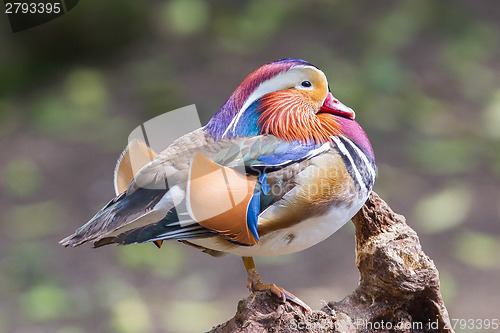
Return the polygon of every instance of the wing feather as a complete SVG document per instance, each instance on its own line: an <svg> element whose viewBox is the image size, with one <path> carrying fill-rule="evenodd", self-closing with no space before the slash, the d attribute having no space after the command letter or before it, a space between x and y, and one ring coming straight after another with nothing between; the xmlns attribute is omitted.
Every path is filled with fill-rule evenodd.
<svg viewBox="0 0 500 333"><path fill-rule="evenodd" d="M223 234L228 240L245 245L257 244L259 237L257 220L262 212L279 200L294 186L292 182L295 166L324 152L329 148L327 144L314 146L285 141L271 135L229 139L217 141L204 137L204 131L196 131L181 138L151 161L143 166L130 182L130 173L122 172L127 164L123 157L118 164L116 174L117 191L123 190L128 181L129 187L106 205L87 223L70 236L60 242L65 246L75 246L91 241L97 246L113 243L124 244L172 239L180 240L209 237ZM137 143L143 158L155 153L147 147ZM123 156L131 153L134 146L126 149ZM167 183L167 177L176 180L174 184Z"/></svg>

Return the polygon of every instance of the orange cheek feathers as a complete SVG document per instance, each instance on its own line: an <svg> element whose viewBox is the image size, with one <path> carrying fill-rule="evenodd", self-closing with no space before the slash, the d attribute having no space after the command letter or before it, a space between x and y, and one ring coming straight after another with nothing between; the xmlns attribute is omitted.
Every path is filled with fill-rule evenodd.
<svg viewBox="0 0 500 333"><path fill-rule="evenodd" d="M334 116L327 114L316 114L314 108L305 97L303 93L289 89L268 94L262 98L258 110L260 113L258 124L264 134L270 134L288 141L297 141L305 143L312 143L321 144L331 140L330 136L337 135L341 133L339 124L335 120Z"/></svg>

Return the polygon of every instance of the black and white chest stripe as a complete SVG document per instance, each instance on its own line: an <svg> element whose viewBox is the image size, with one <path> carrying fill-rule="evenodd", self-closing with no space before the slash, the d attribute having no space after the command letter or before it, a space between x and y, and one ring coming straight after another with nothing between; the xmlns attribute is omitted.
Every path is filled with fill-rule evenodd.
<svg viewBox="0 0 500 333"><path fill-rule="evenodd" d="M375 164L371 161L361 149L348 138L344 136L331 136L336 145L336 147L343 159L348 171L354 180L357 187L359 187L363 192L367 193L371 191L375 180L376 172Z"/></svg>

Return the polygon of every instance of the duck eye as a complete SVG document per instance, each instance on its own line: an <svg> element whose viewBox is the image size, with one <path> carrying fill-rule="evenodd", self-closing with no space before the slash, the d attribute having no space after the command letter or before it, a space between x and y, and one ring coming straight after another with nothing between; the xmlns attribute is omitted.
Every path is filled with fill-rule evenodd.
<svg viewBox="0 0 500 333"><path fill-rule="evenodd" d="M307 81L302 81L301 84L302 87L304 87L308 88L312 86L312 83L311 82L306 80Z"/></svg>

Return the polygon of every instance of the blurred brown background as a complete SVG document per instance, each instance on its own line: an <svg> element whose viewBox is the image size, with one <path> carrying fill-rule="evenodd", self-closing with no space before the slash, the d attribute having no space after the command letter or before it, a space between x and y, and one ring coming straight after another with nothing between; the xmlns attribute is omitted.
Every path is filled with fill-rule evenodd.
<svg viewBox="0 0 500 333"><path fill-rule="evenodd" d="M178 107L196 103L204 125L246 75L264 63L284 57L304 58L321 68L328 77L334 95L357 111L357 118L370 137L377 158L379 175L374 189L418 232L425 251L435 262L441 274L442 290L451 318L500 318L500 48L500 4L497 0L317 1L214 1L192 0L152 1L117 0L81 1L73 10L58 19L29 30L13 34L4 15L0 25L0 332L95 332L200 332L233 316L238 300L246 296L246 273L239 257L232 256L216 259L175 242L166 243L160 251L150 244L119 247L62 249L56 242L78 228L114 195L111 172L130 131L144 121ZM332 237L311 249L289 256L257 259L262 279L284 286L318 310L322 300L340 300L355 288L359 277L354 264L354 237L351 222Z"/></svg>

